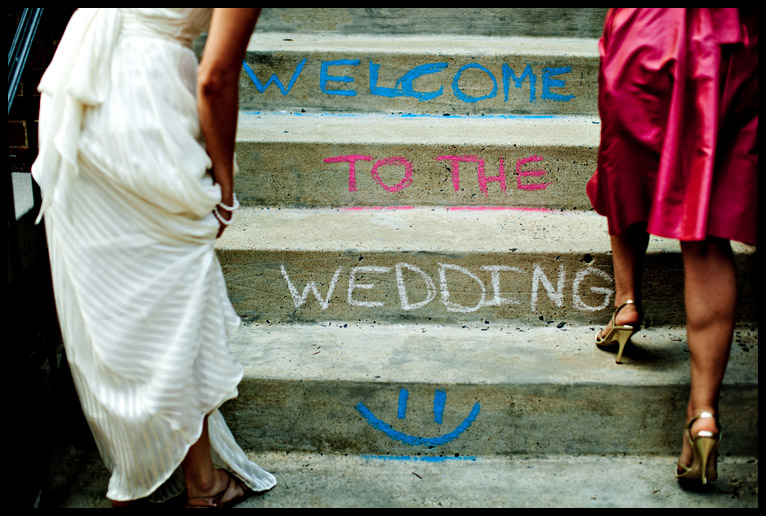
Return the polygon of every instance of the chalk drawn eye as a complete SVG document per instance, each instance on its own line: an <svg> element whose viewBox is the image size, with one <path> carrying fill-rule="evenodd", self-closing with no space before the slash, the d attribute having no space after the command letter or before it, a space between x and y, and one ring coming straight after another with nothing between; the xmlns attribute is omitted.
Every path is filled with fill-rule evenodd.
<svg viewBox="0 0 766 516"><path fill-rule="evenodd" d="M453 430L437 437L422 437L406 434L396 430L392 426L375 416L361 401L356 407L361 416L374 428L381 431L389 437L393 439L412 446L437 446L445 444L459 437L475 420L480 410L480 404L476 402L468 416ZM446 398L444 391L436 390L434 398L434 419L438 424L442 424L442 416ZM398 418L404 419L406 412L406 408L408 393L407 389L401 389L399 395Z"/></svg>

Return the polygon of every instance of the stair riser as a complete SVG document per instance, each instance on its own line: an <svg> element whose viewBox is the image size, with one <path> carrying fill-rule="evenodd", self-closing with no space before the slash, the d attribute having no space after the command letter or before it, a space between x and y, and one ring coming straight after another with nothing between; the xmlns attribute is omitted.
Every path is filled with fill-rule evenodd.
<svg viewBox="0 0 766 516"><path fill-rule="evenodd" d="M547 255L510 252L505 254L393 253L243 251L221 250L219 254L232 301L237 311L247 321L291 322L332 321L427 321L448 323L483 320L510 320L525 324L547 324L561 321L571 324L605 321L613 307L613 275L610 256L561 254ZM646 268L653 273L647 276L644 291L647 323L684 325L682 262L679 255L648 255ZM739 257L742 289L739 320L754 321L757 305L746 279L753 265L753 254ZM312 281L320 298L307 285ZM507 246L513 245L510 235Z"/></svg>
<svg viewBox="0 0 766 516"><path fill-rule="evenodd" d="M539 323L538 318L584 322L610 310L613 285L607 266L608 258L603 256L593 259L598 265L583 263L583 257L532 256L520 254L463 256L450 254L392 253L355 253L338 251L325 253L225 252L220 256L235 309L248 320L268 320L272 322L337 320L372 321L420 320L439 322L486 319L509 319ZM321 301L310 291L303 297L308 282L315 282ZM546 279L552 286L554 301L548 295L545 285ZM590 287L605 290L593 292Z"/></svg>
<svg viewBox="0 0 766 516"><path fill-rule="evenodd" d="M405 35L420 34L462 34L470 36L496 36L569 37L600 38L607 8L572 9L568 8L451 8L447 9L419 8L265 8L258 21L257 31L290 32L297 34L311 32L347 34L379 34L384 35L401 34Z"/></svg>
<svg viewBox="0 0 766 516"><path fill-rule="evenodd" d="M443 48L444 55L425 55L421 53L393 53L382 47L371 52L363 49L340 52L318 52L308 49L269 51L252 50L247 54L240 80L240 109L247 111L367 112L475 116L493 114L564 115L597 113L597 86L598 58L593 56L514 55L514 48L508 48L507 55L498 56L474 55L449 55L462 49ZM273 77L278 78L282 88L274 82L266 86ZM566 43L562 43L561 52L566 52Z"/></svg>
<svg viewBox="0 0 766 516"><path fill-rule="evenodd" d="M424 455L462 457L478 455L644 453L676 454L680 449L688 386L594 385L456 385L404 384L340 382L329 380L325 382L246 380L240 385L240 397L225 406L224 414L243 448L251 451L274 450L383 455ZM722 453L738 455L757 454L757 386L724 388L720 411L726 422L726 439L722 444ZM437 390L443 393L443 411L440 425L435 420L434 407ZM406 389L406 405L402 410L401 397Z"/></svg>
<svg viewBox="0 0 766 516"><path fill-rule="evenodd" d="M301 207L347 206L393 206L434 205L479 207L496 206L578 210L592 209L584 188L596 167L597 147L542 146L514 145L514 134L509 134L507 146L452 145L435 143L405 144L274 142L239 142L237 151L241 172L236 179L238 196L243 203L253 205Z"/></svg>

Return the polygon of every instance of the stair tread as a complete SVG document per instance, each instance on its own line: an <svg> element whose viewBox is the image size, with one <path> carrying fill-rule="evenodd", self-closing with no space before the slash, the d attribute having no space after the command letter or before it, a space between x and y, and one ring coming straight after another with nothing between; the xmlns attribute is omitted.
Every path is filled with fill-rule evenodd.
<svg viewBox="0 0 766 516"><path fill-rule="evenodd" d="M424 252L509 252L511 248L531 252L566 252L570 249L587 249L593 252L605 252L609 247L604 218L593 213L547 211L450 209L442 207L415 207L404 209L319 208L313 209L273 209L257 208L242 208L236 215L235 220L216 245L220 249L285 249L323 251L341 250L388 251L414 250ZM663 239L660 244L666 247L672 245ZM507 239L497 238L501 235L507 235Z"/></svg>
<svg viewBox="0 0 766 516"><path fill-rule="evenodd" d="M424 144L424 135L428 135L428 144L433 145L451 145L548 146L597 147L600 135L600 125L598 117L583 115L579 116L535 115L457 116L356 114L315 114L303 113L242 111L239 118L237 132L237 142L318 142L326 144L345 142L358 144L403 143Z"/></svg>
<svg viewBox="0 0 766 516"><path fill-rule="evenodd" d="M248 44L248 52L284 52L288 51L317 53L322 52L342 53L353 52L372 52L390 54L407 54L430 55L497 56L513 55L546 56L580 56L598 58L598 38L572 38L550 37L447 35L427 34L412 35L372 34L303 33L285 32L261 32L255 31Z"/></svg>
<svg viewBox="0 0 766 516"><path fill-rule="evenodd" d="M507 207L397 207L293 208L279 208L245 207L238 211L231 226L217 242L217 248L223 250L242 249L324 251L405 251L466 253L489 252L569 253L573 252L606 253L610 250L605 218L593 212L541 210ZM677 240L651 236L648 253L681 252ZM734 242L733 247L737 253L755 253L755 248Z"/></svg>
<svg viewBox="0 0 766 516"><path fill-rule="evenodd" d="M702 493L682 489L672 476L677 457L669 455L598 455L490 456L454 457L431 461L412 455L413 458L296 452L261 452L249 454L250 459L275 474L278 483L271 491L253 496L239 504L237 508L342 507L666 507L754 508L758 506L758 458L726 456L719 459L719 479ZM104 497L108 476L96 452L73 449L57 450L61 467L42 499L42 507L110 507L110 502Z"/></svg>
<svg viewBox="0 0 766 516"><path fill-rule="evenodd" d="M685 328L663 327L643 329L633 337L633 345L627 349L623 364L615 364L613 352L600 350L592 343L597 325L578 325L555 320L540 328L506 321L448 325L404 323L398 324L368 324L340 321L311 324L256 324L244 326L230 343L232 351L245 368L246 378L310 381L373 382L380 383L422 383L476 385L600 384L648 386L688 384L689 365ZM758 328L742 327L736 332L725 381L726 385L758 385Z"/></svg>

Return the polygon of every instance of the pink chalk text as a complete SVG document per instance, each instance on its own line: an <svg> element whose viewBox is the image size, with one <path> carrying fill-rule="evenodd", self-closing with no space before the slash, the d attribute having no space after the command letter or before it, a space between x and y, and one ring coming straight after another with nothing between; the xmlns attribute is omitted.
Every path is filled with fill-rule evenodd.
<svg viewBox="0 0 766 516"><path fill-rule="evenodd" d="M357 181L357 162L374 162L370 171L372 177L376 184L389 193L400 192L414 183L415 168L412 162L405 157L397 156L377 159L371 155L350 154L330 157L324 159L324 163L348 163L348 192L358 192ZM468 163L475 164L479 190L488 198L489 194L488 185L493 182L497 182L502 192L507 193L507 178L504 158L500 156L497 175L488 175L485 160L477 155L443 155L432 158L437 161L443 161L449 163L454 191L459 191L461 184L461 163ZM548 172L543 169L530 170L525 168L529 163L536 163L544 161L543 157L534 155L516 160L515 169L516 189L527 191L538 191L545 190L552 183L526 180L525 178L545 176ZM399 167L403 169L402 179L396 185L389 185L382 180L380 173L380 167Z"/></svg>

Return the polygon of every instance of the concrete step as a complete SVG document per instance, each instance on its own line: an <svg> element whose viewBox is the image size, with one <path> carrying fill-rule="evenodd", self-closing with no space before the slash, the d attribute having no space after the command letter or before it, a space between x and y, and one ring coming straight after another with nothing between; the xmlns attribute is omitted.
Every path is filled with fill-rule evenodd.
<svg viewBox="0 0 766 516"><path fill-rule="evenodd" d="M330 33L261 32L256 30L250 42L240 81L240 108L244 110L304 112L364 112L444 115L531 114L597 114L597 78L599 62L596 38L483 37L472 35L341 35Z"/></svg>
<svg viewBox="0 0 766 516"><path fill-rule="evenodd" d="M581 210L592 209L584 188L595 169L600 131L598 117L414 117L367 115L304 115L269 113L242 113L239 120L237 152L240 172L236 178L236 188L241 202L251 205L297 207L446 205L451 206L502 206Z"/></svg>
<svg viewBox="0 0 766 516"><path fill-rule="evenodd" d="M719 479L704 490L694 491L682 488L672 477L676 457L663 455L478 457L469 461L455 461L389 460L352 455L297 452L250 453L251 459L275 474L278 484L269 492L246 499L238 508L396 507L408 508L473 507L565 508L570 507L597 508L674 508L758 508L758 460L738 457L722 457L719 463ZM104 497L108 477L96 453L62 448L58 456L61 469L54 475L41 500L40 508L107 508L111 505Z"/></svg>
<svg viewBox="0 0 766 516"><path fill-rule="evenodd" d="M597 38L602 34L606 8L376 8L264 8L258 22L257 31L270 32L290 32L296 34L312 33L406 35L413 34L423 35L436 34L486 36L574 37Z"/></svg>
<svg viewBox="0 0 766 516"><path fill-rule="evenodd" d="M230 346L245 370L239 397L224 407L225 416L244 449L251 451L297 451L397 456L423 455L461 458L492 455L565 454L674 454L680 449L689 381L689 361L684 328L652 327L636 335L621 364L616 364L614 350L600 350L592 343L597 326L551 324L541 328L494 321L485 324L443 325L410 323L388 324L333 323L284 325L254 324L243 327ZM758 416L757 327L738 328L721 397L720 415L726 438L721 444L724 455L757 456Z"/></svg>
<svg viewBox="0 0 766 516"><path fill-rule="evenodd" d="M492 209L475 210L437 207L404 209L292 209L242 208L216 245L232 301L239 314L248 322L385 321L455 322L460 321L510 321L544 326L550 321L583 324L607 321L613 302L612 264L605 219L593 212L569 212ZM649 247L643 289L647 324L656 326L685 324L682 263L677 241L652 237ZM756 322L757 302L754 283L749 280L755 273L755 251L747 246L735 245L740 275L740 322Z"/></svg>

